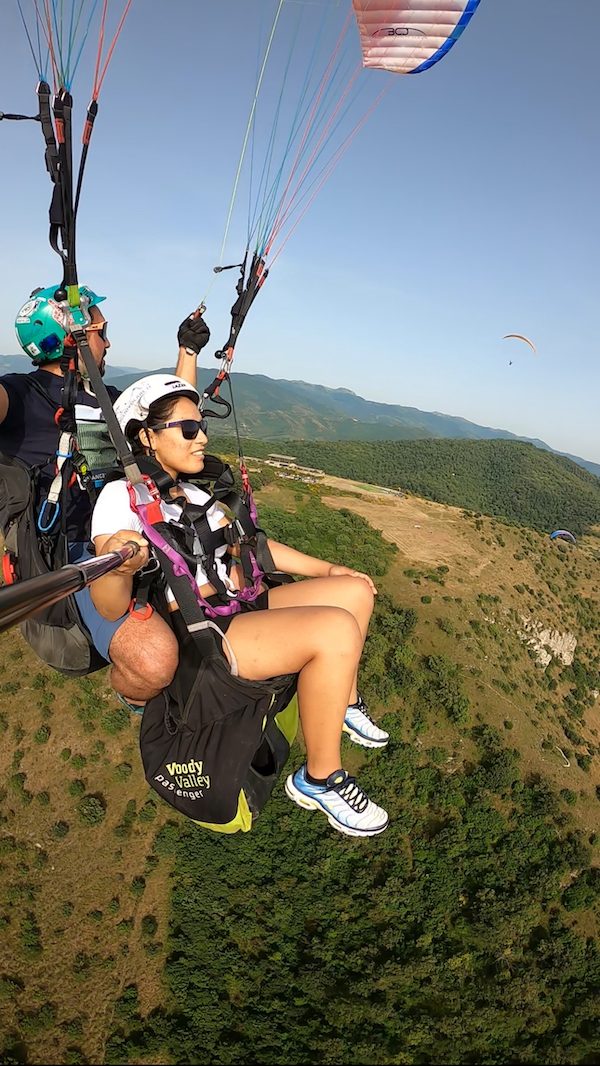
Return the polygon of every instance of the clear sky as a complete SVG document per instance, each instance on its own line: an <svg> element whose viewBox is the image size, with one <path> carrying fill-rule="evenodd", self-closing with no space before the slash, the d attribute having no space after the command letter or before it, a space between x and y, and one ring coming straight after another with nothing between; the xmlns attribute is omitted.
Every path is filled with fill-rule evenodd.
<svg viewBox="0 0 600 1066"><path fill-rule="evenodd" d="M600 162L598 133L600 0L483 0L469 27L447 58L417 77L398 77L319 194L291 238L251 312L238 347L237 369L351 389L367 398L444 412L547 441L551 446L600 462L598 423L600 270L598 265ZM104 307L111 326L111 363L153 368L174 362L176 327L204 294L219 256L230 194L253 91L260 0L135 0L103 89L80 212L79 259L81 280L109 297ZM13 317L34 286L52 284L61 276L58 261L46 243L50 183L44 169L41 134L36 123L0 123L0 354L16 354ZM36 74L13 0L0 0L0 110L34 113ZM216 346L226 339L234 275L223 274L211 292L207 316ZM83 60L74 88L76 103L86 106L91 83L91 54ZM243 249L243 218L234 222L226 260L237 262ZM533 338L538 354L502 336L513 331Z"/></svg>

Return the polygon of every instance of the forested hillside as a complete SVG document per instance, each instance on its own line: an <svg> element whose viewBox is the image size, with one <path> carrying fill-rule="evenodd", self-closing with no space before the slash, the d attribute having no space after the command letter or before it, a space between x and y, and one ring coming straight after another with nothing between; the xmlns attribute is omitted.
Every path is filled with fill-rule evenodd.
<svg viewBox="0 0 600 1066"><path fill-rule="evenodd" d="M361 669L361 688L392 737L387 750L370 753L344 742L344 764L391 814L390 829L370 842L338 837L321 817L294 808L280 785L250 836L217 837L186 823L146 787L135 742L139 720L117 707L103 674L71 682L40 666L15 632L0 637L0 949L0 1060L7 1063L214 1064L309 1066L315 1063L432 1064L593 1063L600 1059L598 1016L600 885L597 868L600 839L600 658L595 637L600 626L600 563L593 539L573 548L527 530L411 498L381 498L376 515L406 515L407 543L399 550L351 508L375 509L376 494L358 495L277 479L269 467L256 497L267 532L299 548L373 573L380 591ZM554 650L545 669L538 660L547 643L572 651L564 662ZM288 766L302 760L300 739Z"/></svg>
<svg viewBox="0 0 600 1066"><path fill-rule="evenodd" d="M390 809L392 827L381 838L357 842L335 837L319 819L291 809L280 790L249 838L213 840L187 825L167 825L157 834L156 852L174 859L171 934L165 974L176 1008L144 1015L133 982L119 1000L119 1022L107 1046L107 1063L169 1059L173 1063L314 1064L593 1063L600 1053L596 992L600 974L600 947L591 932L600 892L600 879L591 857L597 834L588 839L569 812L579 796L566 788L560 797L540 775L529 772L505 722L506 742L472 707L461 668L445 653L419 654L415 645L416 610L401 607L380 596L361 677L368 695L403 709L383 719L393 738L387 751L361 756L360 781ZM387 568L393 556L342 509L334 519L314 500L297 511L261 506L262 518L270 532L310 551L317 547L353 565ZM513 657L498 626L486 626L490 598L485 596L463 639L481 646L477 659L492 658L493 643L511 678ZM427 573L410 572L416 583L437 591L438 610L454 598L445 594L448 566ZM438 619L440 639L454 636L449 617Z"/></svg>
<svg viewBox="0 0 600 1066"><path fill-rule="evenodd" d="M369 442L312 442L289 440L277 449L296 457L299 463L321 469L329 474L388 487L407 490L427 499L506 519L510 522L548 531L563 527L579 534L600 522L600 481L572 461L521 442L497 440L489 441L434 440ZM246 443L247 452L260 457L267 456L272 449L266 442L253 440ZM235 450L232 438L211 437L211 448L218 450Z"/></svg>

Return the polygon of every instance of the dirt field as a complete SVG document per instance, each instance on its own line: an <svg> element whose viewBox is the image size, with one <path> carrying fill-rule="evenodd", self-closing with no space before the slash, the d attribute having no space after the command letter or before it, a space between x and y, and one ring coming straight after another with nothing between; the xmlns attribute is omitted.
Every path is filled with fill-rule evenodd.
<svg viewBox="0 0 600 1066"><path fill-rule="evenodd" d="M462 563L471 574L478 574L492 562L490 551L478 551L471 542L470 532L459 509L426 501L413 497L379 497L365 494L359 499L323 496L323 501L326 505L337 509L346 508L362 516L387 539L396 544L408 560L430 566ZM338 483L333 487L340 488L345 484L341 479L326 479Z"/></svg>

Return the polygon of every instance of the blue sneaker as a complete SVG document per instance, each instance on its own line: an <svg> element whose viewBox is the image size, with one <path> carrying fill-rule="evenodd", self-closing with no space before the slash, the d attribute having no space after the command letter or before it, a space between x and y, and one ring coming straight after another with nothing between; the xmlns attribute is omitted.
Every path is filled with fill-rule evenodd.
<svg viewBox="0 0 600 1066"><path fill-rule="evenodd" d="M382 748L389 742L389 734L376 725L368 713L366 703L359 693L357 702L348 707L342 728L352 742L367 748Z"/></svg>
<svg viewBox="0 0 600 1066"><path fill-rule="evenodd" d="M389 821L387 813L381 808L372 802L352 777L343 769L333 772L327 779L326 786L314 785L306 779L306 764L287 778L285 786L286 793L295 803L304 808L321 810L326 816L330 824L341 833L352 836L365 837L379 834L385 830Z"/></svg>

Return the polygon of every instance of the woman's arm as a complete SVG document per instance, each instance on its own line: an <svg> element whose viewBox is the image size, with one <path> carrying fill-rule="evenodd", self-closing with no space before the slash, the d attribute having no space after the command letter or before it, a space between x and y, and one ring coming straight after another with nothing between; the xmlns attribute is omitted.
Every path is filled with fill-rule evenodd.
<svg viewBox="0 0 600 1066"><path fill-rule="evenodd" d="M276 569L286 573L309 578L317 578L347 576L355 577L365 580L373 593L377 595L377 590L371 578L366 574L347 567L327 562L300 552L286 545L268 539L267 543L274 561ZM239 544L228 548L228 553L237 558L240 556ZM229 524L228 518L223 518L219 524L224 527Z"/></svg>
<svg viewBox="0 0 600 1066"><path fill-rule="evenodd" d="M286 545L268 539L268 545L277 569L287 573L310 578L320 578L330 576L332 564L328 562L315 558L300 552Z"/></svg>
<svg viewBox="0 0 600 1066"><path fill-rule="evenodd" d="M148 562L149 553L147 541L138 531L122 530L115 534L99 536L93 540L97 556L117 550L130 540L140 545L140 552L117 569L93 582L90 587L91 596L95 607L102 616L109 621L116 621L127 612L132 598L133 574Z"/></svg>

